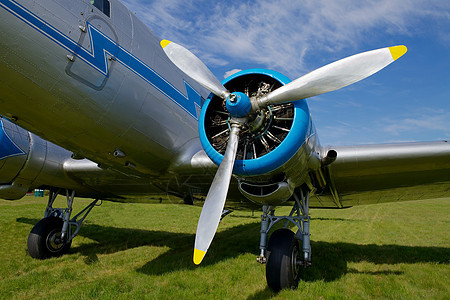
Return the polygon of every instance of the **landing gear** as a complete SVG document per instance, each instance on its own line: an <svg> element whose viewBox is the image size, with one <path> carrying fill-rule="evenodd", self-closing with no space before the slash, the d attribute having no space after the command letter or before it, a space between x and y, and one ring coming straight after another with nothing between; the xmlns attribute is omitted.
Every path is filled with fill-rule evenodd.
<svg viewBox="0 0 450 300"><path fill-rule="evenodd" d="M68 252L71 245L71 241L64 241L62 238L62 229L63 223L62 219L55 217L46 217L48 218L41 219L32 229L28 237L27 243L28 251L31 257L39 259L45 259L53 257L58 257Z"/></svg>
<svg viewBox="0 0 450 300"><path fill-rule="evenodd" d="M268 259L266 265L266 279L269 287L274 291L278 291L284 288L295 288L298 286L300 271L300 264L298 263L301 258L300 255L300 251L298 241L294 234L291 230L284 228L277 230L272 234L268 244Z"/></svg>
<svg viewBox="0 0 450 300"><path fill-rule="evenodd" d="M50 191L48 204L44 216L33 228L28 236L27 245L28 251L31 257L39 259L45 259L53 257L58 257L68 252L71 246L72 240L78 233L81 228L82 223L86 217L99 200L95 200L74 217L70 218L72 210L72 206L75 195L75 191L66 190L67 205L68 207L64 209L60 208L53 208L53 204L60 191L56 191L52 189ZM83 215L78 221L77 218L81 215Z"/></svg>
<svg viewBox="0 0 450 300"><path fill-rule="evenodd" d="M275 216L272 207L268 206L263 206L263 214L261 217L261 239L260 244L261 254L256 260L261 263L266 263L266 278L268 285L272 290L277 291L284 289L293 289L297 288L301 271L301 267L307 267L311 266L311 252L309 228L310 217L309 216L309 191L304 191L300 189L294 193L295 203L289 216ZM285 219L284 228L274 231L267 244L267 235L273 225ZM292 223L297 226L298 230L296 234L287 228L288 223ZM302 247L300 250L298 240L302 240Z"/></svg>

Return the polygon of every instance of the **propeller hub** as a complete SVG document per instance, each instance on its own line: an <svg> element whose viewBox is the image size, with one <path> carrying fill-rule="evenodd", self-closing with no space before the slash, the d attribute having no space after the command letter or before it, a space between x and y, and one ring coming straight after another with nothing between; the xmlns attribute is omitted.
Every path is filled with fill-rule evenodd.
<svg viewBox="0 0 450 300"><path fill-rule="evenodd" d="M226 107L231 116L236 117L243 117L247 115L250 111L252 106L251 103L250 99L246 94L239 92L232 92L227 98L226 103Z"/></svg>

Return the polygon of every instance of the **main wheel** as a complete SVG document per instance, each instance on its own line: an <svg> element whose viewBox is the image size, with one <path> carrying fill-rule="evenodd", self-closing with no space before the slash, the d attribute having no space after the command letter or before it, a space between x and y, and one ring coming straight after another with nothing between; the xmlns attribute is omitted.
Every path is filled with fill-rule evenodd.
<svg viewBox="0 0 450 300"><path fill-rule="evenodd" d="M61 234L63 223L62 219L55 217L48 217L40 220L33 228L28 236L27 245L28 251L31 257L39 259L44 259L52 257L58 257L68 252L71 245L71 241L67 242L67 243L61 240Z"/></svg>
<svg viewBox="0 0 450 300"><path fill-rule="evenodd" d="M266 278L268 286L273 290L277 292L283 289L296 289L298 285L300 272L300 265L298 262L300 258L300 251L298 241L294 234L291 230L283 228L275 231L270 237L268 245L268 256L266 266Z"/></svg>

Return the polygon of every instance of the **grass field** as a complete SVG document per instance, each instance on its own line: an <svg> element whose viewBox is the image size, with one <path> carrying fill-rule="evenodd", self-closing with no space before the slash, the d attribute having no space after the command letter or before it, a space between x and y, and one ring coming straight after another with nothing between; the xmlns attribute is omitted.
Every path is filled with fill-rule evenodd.
<svg viewBox="0 0 450 300"><path fill-rule="evenodd" d="M126 204L106 202L94 209L88 217L79 235L73 242L70 253L65 256L42 261L31 259L26 252L27 236L34 224L42 217L47 199L27 197L16 202L0 201L0 299L35 299L39 298L58 299L138 299L142 298L159 299L328 299L332 298L353 299L450 299L450 241L449 236L450 214L450 198L444 199L356 207L344 210L311 210L311 230L313 267L304 272L298 290L273 293L265 285L265 267L255 261L259 252L259 212L234 212L223 220L213 243L203 263L198 267L192 263L192 252L196 227L201 208L192 206L161 204ZM75 212L88 204L87 200L76 199Z"/></svg>

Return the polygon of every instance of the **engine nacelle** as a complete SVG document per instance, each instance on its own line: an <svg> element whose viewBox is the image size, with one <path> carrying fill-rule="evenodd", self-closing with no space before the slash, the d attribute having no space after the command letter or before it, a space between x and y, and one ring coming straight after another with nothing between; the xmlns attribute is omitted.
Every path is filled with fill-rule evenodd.
<svg viewBox="0 0 450 300"><path fill-rule="evenodd" d="M22 184L14 183L14 180L23 168L27 160L29 150L30 142L29 136L27 131L4 119L0 119L0 198L7 199L17 199L23 197L28 190L28 186L23 186Z"/></svg>
<svg viewBox="0 0 450 300"><path fill-rule="evenodd" d="M243 129L240 133L236 159L232 172L239 177L241 192L252 201L265 204L275 204L287 200L292 194L293 188L309 180L309 171L312 167L321 164L317 155L318 142L315 137L315 131L311 121L309 110L305 99L277 105L271 105L249 116L248 128ZM212 94L204 103L200 117L199 124L200 140L205 151L215 164L220 165L224 155L229 135L229 122L230 116L227 110L225 101ZM242 92L251 97L259 97L272 91L290 82L287 77L274 71L259 69L253 69L236 73L223 81L223 85L231 92ZM266 195L260 191L268 191ZM257 191L254 196L251 191Z"/></svg>
<svg viewBox="0 0 450 300"><path fill-rule="evenodd" d="M46 183L54 183L55 185L68 182L63 171L62 163L70 157L70 152L50 143L7 120L0 117L0 198L4 199L13 200L22 198L29 190L40 186Z"/></svg>

